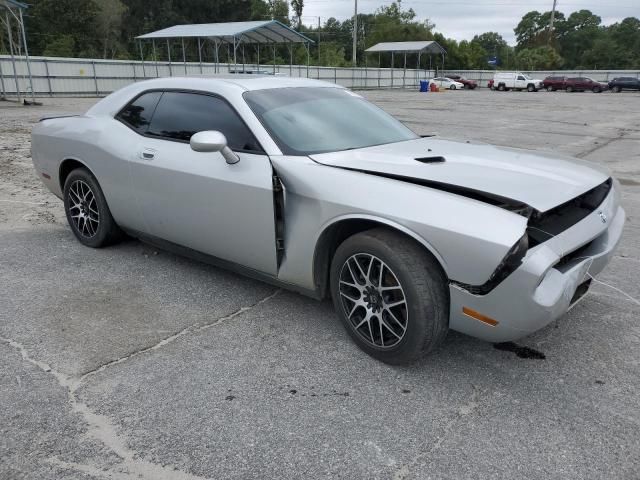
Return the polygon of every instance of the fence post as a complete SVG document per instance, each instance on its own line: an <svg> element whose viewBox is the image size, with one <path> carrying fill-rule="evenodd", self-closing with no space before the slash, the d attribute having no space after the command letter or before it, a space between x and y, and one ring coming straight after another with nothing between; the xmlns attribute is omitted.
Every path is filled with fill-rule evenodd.
<svg viewBox="0 0 640 480"><path fill-rule="evenodd" d="M97 78L96 70L95 61L92 60L92 65L93 75L95 87L96 96L99 96L99 92Z"/></svg>
<svg viewBox="0 0 640 480"><path fill-rule="evenodd" d="M132 61L131 65L133 70L133 78L134 82L137 82L136 68L135 64L136 63Z"/></svg>
<svg viewBox="0 0 640 480"><path fill-rule="evenodd" d="M337 69L338 68L334 67L334 83L337 84Z"/></svg>
<svg viewBox="0 0 640 480"><path fill-rule="evenodd" d="M0 58L0 99L4 99L6 95L4 80L4 77L2 69L2 61Z"/></svg>
<svg viewBox="0 0 640 480"><path fill-rule="evenodd" d="M47 59L45 58L43 61L45 67L45 71L47 79L49 94L49 96L53 96L50 73L49 72Z"/></svg>

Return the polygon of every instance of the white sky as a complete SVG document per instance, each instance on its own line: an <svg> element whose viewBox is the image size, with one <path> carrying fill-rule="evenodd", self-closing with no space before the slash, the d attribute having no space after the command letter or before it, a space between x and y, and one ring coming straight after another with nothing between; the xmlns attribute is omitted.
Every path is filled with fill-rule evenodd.
<svg viewBox="0 0 640 480"><path fill-rule="evenodd" d="M508 43L515 44L515 38L513 30L524 14L531 10L550 11L554 0L402 0L401 4L403 9L413 8L420 20L428 19L436 25L436 29L447 37L459 40L470 40L473 35L489 31L498 31ZM556 8L567 16L573 11L587 9L600 16L605 24L611 24L630 16L640 17L640 0L558 0ZM303 23L317 25L319 15L323 24L329 17L334 17L341 21L352 16L354 11L354 0L304 0ZM358 0L358 13L373 13L380 5L389 5L393 0Z"/></svg>

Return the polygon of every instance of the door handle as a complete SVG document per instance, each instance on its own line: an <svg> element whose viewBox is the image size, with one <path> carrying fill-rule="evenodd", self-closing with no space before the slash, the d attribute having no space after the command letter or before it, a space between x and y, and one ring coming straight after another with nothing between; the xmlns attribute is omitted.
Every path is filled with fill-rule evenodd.
<svg viewBox="0 0 640 480"><path fill-rule="evenodd" d="M155 158L156 150L152 149L144 149L141 153L140 151L139 157L144 160L151 160Z"/></svg>

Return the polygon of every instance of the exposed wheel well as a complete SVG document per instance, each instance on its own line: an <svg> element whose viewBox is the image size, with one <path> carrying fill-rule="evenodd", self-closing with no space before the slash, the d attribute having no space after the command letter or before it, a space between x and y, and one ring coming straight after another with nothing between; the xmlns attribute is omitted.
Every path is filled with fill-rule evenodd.
<svg viewBox="0 0 640 480"><path fill-rule="evenodd" d="M86 166L80 162L76 160L72 159L67 159L62 162L59 171L59 179L60 187L61 191L64 190L64 186L66 179L70 173L74 170L78 168L86 168Z"/></svg>
<svg viewBox="0 0 640 480"><path fill-rule="evenodd" d="M425 247L408 234L381 222L365 219L348 219L337 222L326 229L321 235L315 248L313 271L315 284L318 292L321 298L325 298L330 291L329 282L329 274L333 257L340 244L350 237L358 233L375 228L384 228L402 235L414 242L418 243L420 247L428 251ZM443 268L442 270L445 277L447 277Z"/></svg>

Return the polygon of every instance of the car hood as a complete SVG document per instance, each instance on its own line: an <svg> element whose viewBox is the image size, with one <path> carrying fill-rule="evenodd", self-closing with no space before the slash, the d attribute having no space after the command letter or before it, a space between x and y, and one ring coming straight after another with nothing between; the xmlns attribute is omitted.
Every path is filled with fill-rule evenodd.
<svg viewBox="0 0 640 480"><path fill-rule="evenodd" d="M485 193L514 200L528 205L543 213L586 192L607 180L609 176L605 170L595 165L571 157L483 144L457 142L431 137L372 147L311 155L312 160L324 165L389 176L401 180L431 182L435 185L442 184Z"/></svg>

